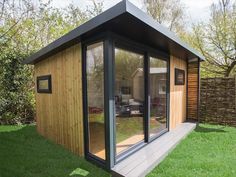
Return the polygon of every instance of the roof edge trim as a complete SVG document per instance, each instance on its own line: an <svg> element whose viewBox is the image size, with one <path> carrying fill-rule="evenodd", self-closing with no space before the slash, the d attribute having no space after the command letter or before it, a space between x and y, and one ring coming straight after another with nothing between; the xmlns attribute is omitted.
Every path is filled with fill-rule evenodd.
<svg viewBox="0 0 236 177"><path fill-rule="evenodd" d="M205 60L205 57L196 50L188 45L186 42L182 41L179 37L175 35L175 33L171 31L167 28L162 25L152 18L152 17L141 10L133 4L127 0L126 3L126 9L128 13L129 13L135 17L139 19L145 23L149 26L153 28L169 38L170 39L177 44L188 50L198 57L203 61Z"/></svg>
<svg viewBox="0 0 236 177"><path fill-rule="evenodd" d="M76 28L59 38L37 52L33 54L27 58L22 62L25 64L34 64L52 55L57 52L64 50L66 48L71 46L76 43L81 41L81 36L94 29L122 14L127 13L133 16L151 28L152 28L168 38L169 40L182 47L197 57L203 62L206 58L184 42L172 32L168 29L160 24L150 16L141 10L133 4L127 0L123 0L97 16L93 18Z"/></svg>

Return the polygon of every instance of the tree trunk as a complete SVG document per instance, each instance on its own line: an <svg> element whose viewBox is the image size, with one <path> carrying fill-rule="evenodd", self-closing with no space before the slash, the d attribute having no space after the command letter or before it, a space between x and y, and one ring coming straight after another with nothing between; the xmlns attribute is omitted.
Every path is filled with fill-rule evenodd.
<svg viewBox="0 0 236 177"><path fill-rule="evenodd" d="M229 77L229 76L231 72L234 68L236 65L236 60L234 61L233 61L226 71L225 73L225 77Z"/></svg>

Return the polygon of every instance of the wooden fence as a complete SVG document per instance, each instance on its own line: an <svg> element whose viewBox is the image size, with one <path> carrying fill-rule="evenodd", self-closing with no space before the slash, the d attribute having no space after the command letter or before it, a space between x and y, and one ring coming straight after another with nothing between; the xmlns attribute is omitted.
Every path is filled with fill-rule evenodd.
<svg viewBox="0 0 236 177"><path fill-rule="evenodd" d="M205 122L221 124L236 126L236 77L234 78L203 78L201 79L200 94L200 118L201 122Z"/></svg>

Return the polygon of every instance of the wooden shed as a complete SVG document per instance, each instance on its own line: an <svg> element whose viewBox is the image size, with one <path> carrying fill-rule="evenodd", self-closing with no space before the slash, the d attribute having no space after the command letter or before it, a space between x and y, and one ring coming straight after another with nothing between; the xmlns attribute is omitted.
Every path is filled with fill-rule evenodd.
<svg viewBox="0 0 236 177"><path fill-rule="evenodd" d="M76 154L110 169L133 153L169 131L173 130L181 123L190 119L197 120L199 107L199 78L200 62L204 60L203 56L183 42L169 30L162 26L128 1L123 1L78 27L50 44L25 60L24 63L34 65L35 69L36 93L36 111L37 129L40 134L62 145Z"/></svg>

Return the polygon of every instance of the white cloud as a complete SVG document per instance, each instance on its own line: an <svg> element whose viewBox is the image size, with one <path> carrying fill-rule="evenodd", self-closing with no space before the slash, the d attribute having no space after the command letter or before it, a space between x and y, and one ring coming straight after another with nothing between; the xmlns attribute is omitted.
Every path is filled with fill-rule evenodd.
<svg viewBox="0 0 236 177"><path fill-rule="evenodd" d="M212 3L218 1L216 0L182 0L182 1L186 7L187 13L189 16L192 23L202 20L207 21L209 19L210 15L210 9L209 9Z"/></svg>
<svg viewBox="0 0 236 177"><path fill-rule="evenodd" d="M182 0L183 3L192 8L201 8L208 7L215 1L213 0Z"/></svg>

